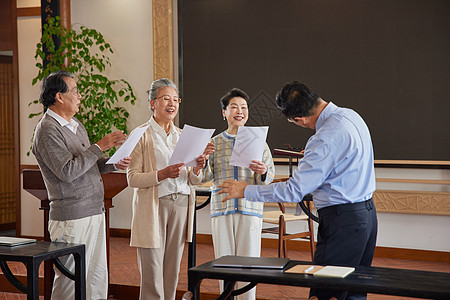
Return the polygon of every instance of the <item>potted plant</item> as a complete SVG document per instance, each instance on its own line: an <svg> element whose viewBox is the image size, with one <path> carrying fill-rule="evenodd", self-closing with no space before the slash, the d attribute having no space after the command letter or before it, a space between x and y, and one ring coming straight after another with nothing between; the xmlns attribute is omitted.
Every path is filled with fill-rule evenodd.
<svg viewBox="0 0 450 300"><path fill-rule="evenodd" d="M33 80L32 84L34 85L52 72L63 69L72 73L82 96L80 108L76 116L86 128L91 143L95 143L102 137L116 129L127 132L127 126L126 122L129 115L128 111L119 104L129 101L133 106L136 98L131 86L125 79L110 79L103 74L107 67L112 66L108 55L113 53L111 46L97 30L81 26L78 31L64 28L60 22L60 17L49 19L47 24L43 25L41 41L37 44L35 59L39 61L35 64L39 70L38 74ZM31 118L42 115L43 111L28 115ZM38 104L40 100L34 100L29 105ZM110 149L107 154L112 155L116 149ZM48 51L43 51L44 46Z"/></svg>

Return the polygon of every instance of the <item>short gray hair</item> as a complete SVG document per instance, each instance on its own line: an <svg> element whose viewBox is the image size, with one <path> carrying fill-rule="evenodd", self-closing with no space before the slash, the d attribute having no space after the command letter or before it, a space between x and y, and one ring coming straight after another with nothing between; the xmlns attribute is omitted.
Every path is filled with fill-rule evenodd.
<svg viewBox="0 0 450 300"><path fill-rule="evenodd" d="M179 94L178 88L177 87L174 82L173 83L170 79L164 78L160 78L162 79L158 79L152 82L150 89L148 92L149 96L148 97L149 104L151 99L156 99L159 89L166 87L170 87L174 88L177 93Z"/></svg>

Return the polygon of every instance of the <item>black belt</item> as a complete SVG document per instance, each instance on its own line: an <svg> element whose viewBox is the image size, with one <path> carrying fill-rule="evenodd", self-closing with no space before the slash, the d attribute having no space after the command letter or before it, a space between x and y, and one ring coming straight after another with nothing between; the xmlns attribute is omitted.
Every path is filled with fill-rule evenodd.
<svg viewBox="0 0 450 300"><path fill-rule="evenodd" d="M329 214L335 214L339 215L340 213L354 211L364 209L371 210L375 207L374 206L373 202L371 197L370 199L363 201L360 202L343 204L330 206L322 208L318 210L319 216L321 216Z"/></svg>

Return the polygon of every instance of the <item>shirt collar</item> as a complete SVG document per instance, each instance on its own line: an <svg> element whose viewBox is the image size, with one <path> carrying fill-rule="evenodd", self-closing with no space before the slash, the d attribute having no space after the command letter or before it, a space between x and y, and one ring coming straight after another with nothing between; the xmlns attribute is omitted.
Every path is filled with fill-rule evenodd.
<svg viewBox="0 0 450 300"><path fill-rule="evenodd" d="M150 119L150 124L153 129L160 133L164 133L166 136L167 134L163 128L157 123L153 116ZM176 134L177 132L177 131L172 121L170 124L169 134Z"/></svg>
<svg viewBox="0 0 450 300"><path fill-rule="evenodd" d="M235 139L237 135L238 134L230 134L225 131L223 132L225 137L228 139Z"/></svg>
<svg viewBox="0 0 450 300"><path fill-rule="evenodd" d="M322 126L327 118L338 108L335 104L330 101L327 106L323 109L317 120L316 125L316 131Z"/></svg>
<svg viewBox="0 0 450 300"><path fill-rule="evenodd" d="M71 117L70 122L66 120L58 114L49 108L47 110L47 114L55 119L62 127L66 126L70 126L75 129L74 130L76 133L76 130L79 124L72 118Z"/></svg>

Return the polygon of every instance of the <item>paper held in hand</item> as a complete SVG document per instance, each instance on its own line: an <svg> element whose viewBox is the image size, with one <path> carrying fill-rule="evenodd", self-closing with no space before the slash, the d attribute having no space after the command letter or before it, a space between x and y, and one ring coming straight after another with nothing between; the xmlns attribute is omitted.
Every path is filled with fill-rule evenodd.
<svg viewBox="0 0 450 300"><path fill-rule="evenodd" d="M262 161L265 144L266 139L268 131L268 126L253 127L239 126L237 134L235 143L230 159L230 165L244 167L248 168L254 159L255 160Z"/></svg>
<svg viewBox="0 0 450 300"><path fill-rule="evenodd" d="M194 127L189 125L185 125L182 130L181 134L171 158L169 161L168 165L171 165L181 163L185 163L185 167L186 166L196 167L196 159L202 154L211 138L215 130L216 129L205 129Z"/></svg>
<svg viewBox="0 0 450 300"><path fill-rule="evenodd" d="M329 266L307 265L297 265L285 271L285 273L311 274L315 276L330 277L334 277L343 278L351 273L356 269L353 267Z"/></svg>
<svg viewBox="0 0 450 300"><path fill-rule="evenodd" d="M107 164L115 164L117 163L124 158L130 156L136 145L140 139L143 134L147 129L150 125L146 125L148 126L140 127L136 128L130 135L127 139L114 154L106 163Z"/></svg>

